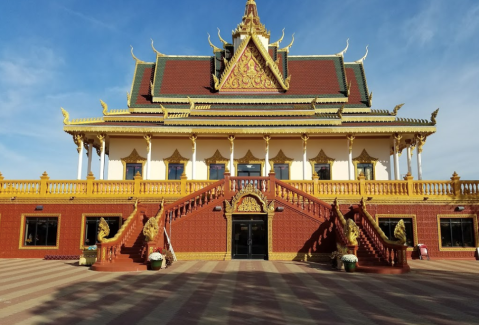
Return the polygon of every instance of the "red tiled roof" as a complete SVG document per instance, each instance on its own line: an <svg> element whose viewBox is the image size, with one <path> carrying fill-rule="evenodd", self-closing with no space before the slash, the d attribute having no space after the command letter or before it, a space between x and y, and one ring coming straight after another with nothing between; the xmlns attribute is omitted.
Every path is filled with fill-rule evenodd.
<svg viewBox="0 0 479 325"><path fill-rule="evenodd" d="M349 95L348 105L353 104L363 104L362 102L360 90L357 81L354 70L351 68L345 68L346 71L348 86L351 81L350 97Z"/></svg>
<svg viewBox="0 0 479 325"><path fill-rule="evenodd" d="M212 95L210 87L211 87L211 64L210 60L166 60L159 94L154 95L169 94L198 95Z"/></svg>
<svg viewBox="0 0 479 325"><path fill-rule="evenodd" d="M341 94L334 62L333 60L288 60L288 67L289 73L292 77L289 90L287 91L287 95L337 94Z"/></svg>

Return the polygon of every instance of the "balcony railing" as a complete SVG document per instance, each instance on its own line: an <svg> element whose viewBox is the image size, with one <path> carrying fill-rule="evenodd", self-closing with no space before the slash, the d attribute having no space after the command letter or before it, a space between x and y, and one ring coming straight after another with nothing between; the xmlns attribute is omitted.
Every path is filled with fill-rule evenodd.
<svg viewBox="0 0 479 325"><path fill-rule="evenodd" d="M192 194L213 184L216 180L189 180L184 176L179 180L143 180L141 176L135 176L135 180L95 180L94 176L90 174L86 180L51 180L45 172L38 180L6 180L0 175L0 198L46 197L59 198L93 198L98 197L133 198L164 197L168 199L178 199ZM447 181L418 181L409 176L402 180L366 180L360 175L357 180L329 180L323 181L316 179L305 181L288 180L284 181L290 186L314 197L324 199L339 197L358 200L362 197L369 197L377 199L391 199L395 198L417 200L451 200L479 198L479 181L461 181L459 175L455 174ZM230 177L230 186L229 191L236 191L250 183L263 192L270 191L271 184L268 177L251 177L245 182L245 178Z"/></svg>

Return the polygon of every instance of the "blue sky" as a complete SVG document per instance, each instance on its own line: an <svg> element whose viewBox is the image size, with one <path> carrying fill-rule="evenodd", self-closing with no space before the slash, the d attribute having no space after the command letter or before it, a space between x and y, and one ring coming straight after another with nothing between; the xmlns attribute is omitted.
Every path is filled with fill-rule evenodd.
<svg viewBox="0 0 479 325"><path fill-rule="evenodd" d="M224 39L229 40L231 31L240 22L246 0L222 1L203 0L151 1L84 1L76 0L50 1L19 0L0 2L0 145L0 171L6 179L38 179L44 170L54 179L76 179L77 153L71 136L64 132L60 107L67 109L71 118L101 117L100 97L113 109L126 108L126 93L130 88L135 65L129 51L132 44L137 58L152 62L155 56L150 47L150 38L154 39L156 48L165 54L208 55L212 53L206 37L209 32L217 46L222 45L215 37L218 26ZM365 46L369 44L369 54L364 64L369 88L374 93L373 108L391 110L397 104L406 103L399 113L401 117L429 119L432 111L440 107L436 134L428 139L423 152L423 179L448 179L455 170L464 179L479 179L479 138L477 134L478 105L476 97L479 90L479 2L474 0L382 1L256 0L261 20L271 32L273 42L280 37L282 28L286 28L285 44L289 43L294 31L296 40L289 54L335 54L344 48L346 39L351 38L345 61L355 61L365 54ZM401 175L407 171L405 153L400 159ZM94 173L100 168L96 154L93 160Z"/></svg>

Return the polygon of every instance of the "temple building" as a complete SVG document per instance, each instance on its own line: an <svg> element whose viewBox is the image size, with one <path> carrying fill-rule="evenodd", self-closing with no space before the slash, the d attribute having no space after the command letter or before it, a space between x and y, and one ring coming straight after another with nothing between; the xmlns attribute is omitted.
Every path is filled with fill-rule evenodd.
<svg viewBox="0 0 479 325"><path fill-rule="evenodd" d="M462 181L455 172L450 181L423 181L421 154L427 138L436 132L437 109L426 119L419 120L399 116L402 105L391 104L391 110L372 108L373 94L367 84L364 63L367 53L357 61L345 62L347 47L334 55L290 55L295 35L286 45L284 32L279 40L270 39L270 32L262 25L255 0L247 0L242 19L234 30L230 41L223 40L219 30L217 44L208 36L213 52L211 56L182 56L163 54L152 45L151 61L139 60L131 50L134 61L134 76L125 109L111 109L102 100L103 116L71 120L68 111L62 108L65 132L72 136L78 152L78 174L76 180L52 181L45 172L38 181L5 180L0 173L0 257L54 257L82 255L83 250L97 243L95 270L141 270L146 268L145 258L154 247L173 248L177 259L212 259L327 260L330 253L340 247L354 252L365 269L387 269L391 272L407 271L407 258L418 258L415 248L420 242L428 246L431 258L473 258L477 256L478 236L479 181ZM399 156L404 152L407 158L408 171L399 171ZM100 170L92 170L91 164L95 150L100 158ZM412 176L412 163L417 164L418 175ZM87 179L81 179L85 163L88 171Z"/></svg>

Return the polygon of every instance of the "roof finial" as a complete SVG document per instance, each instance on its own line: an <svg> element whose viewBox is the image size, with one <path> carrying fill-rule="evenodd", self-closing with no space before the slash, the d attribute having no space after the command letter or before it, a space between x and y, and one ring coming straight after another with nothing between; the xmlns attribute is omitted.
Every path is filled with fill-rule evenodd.
<svg viewBox="0 0 479 325"><path fill-rule="evenodd" d="M397 115L397 113L399 110L404 104L403 102L402 104L396 105L394 109L393 108L393 112L390 113L390 115L395 116Z"/></svg>
<svg viewBox="0 0 479 325"><path fill-rule="evenodd" d="M108 112L108 106L105 102L100 99L100 102L103 109L103 115L109 115Z"/></svg>
<svg viewBox="0 0 479 325"><path fill-rule="evenodd" d="M144 61L140 60L134 55L133 50L133 46L130 45L131 49L131 54L133 58L136 62L137 63L147 63Z"/></svg>
<svg viewBox="0 0 479 325"><path fill-rule="evenodd" d="M284 34L285 28L283 28L282 33L282 34L281 38L277 41L273 43L270 44L270 46L274 46L279 47L279 45L282 41L284 37L285 33Z"/></svg>
<svg viewBox="0 0 479 325"><path fill-rule="evenodd" d="M156 50L154 46L154 42L152 38L151 40L151 46L153 50L157 55L157 56L161 56L159 57L165 56L165 54L163 54Z"/></svg>
<svg viewBox="0 0 479 325"><path fill-rule="evenodd" d="M294 42L295 38L294 40L294 35L295 35L293 32L292 39L291 43L287 46L279 50L280 51L284 51L289 52L289 50L292 46Z"/></svg>
<svg viewBox="0 0 479 325"><path fill-rule="evenodd" d="M232 45L230 44L221 37L220 33L220 29L218 28L217 27L218 31L218 36L220 40L223 44L223 48L226 48L227 45Z"/></svg>
<svg viewBox="0 0 479 325"><path fill-rule="evenodd" d="M214 45L212 43L210 39L210 35L208 32L208 39L209 45L213 48L213 52L215 53L217 52L221 52L222 50Z"/></svg>
<svg viewBox="0 0 479 325"><path fill-rule="evenodd" d="M366 47L366 54L360 59L356 61L355 62L355 63L359 63L362 64L366 58L368 54L368 44Z"/></svg>
<svg viewBox="0 0 479 325"><path fill-rule="evenodd" d="M65 109L61 107L62 115L64 116L64 120L63 121L64 125L69 125L70 123L69 118L69 114Z"/></svg>
<svg viewBox="0 0 479 325"><path fill-rule="evenodd" d="M436 118L438 114L439 110L439 107L438 109L434 111L431 115L431 121L433 125L436 125Z"/></svg>
<svg viewBox="0 0 479 325"><path fill-rule="evenodd" d="M347 43L346 48L342 51L336 54L338 56L345 56L343 55L347 52L349 45L349 37L346 42Z"/></svg>

